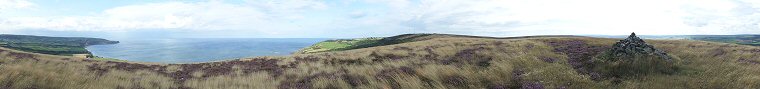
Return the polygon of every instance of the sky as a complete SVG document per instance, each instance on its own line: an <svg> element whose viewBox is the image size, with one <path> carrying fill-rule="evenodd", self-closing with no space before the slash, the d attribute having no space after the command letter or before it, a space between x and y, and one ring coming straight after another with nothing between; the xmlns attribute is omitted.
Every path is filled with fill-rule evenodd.
<svg viewBox="0 0 760 89"><path fill-rule="evenodd" d="M0 0L0 34L12 34L114 38L348 38L390 36L408 33L440 33L503 37L537 35L624 35L633 32L644 35L699 35L760 34L760 0Z"/></svg>

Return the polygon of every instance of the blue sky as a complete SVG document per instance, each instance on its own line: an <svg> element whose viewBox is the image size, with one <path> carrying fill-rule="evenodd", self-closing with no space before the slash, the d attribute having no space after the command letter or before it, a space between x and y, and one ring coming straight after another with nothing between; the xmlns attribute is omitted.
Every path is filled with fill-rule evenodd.
<svg viewBox="0 0 760 89"><path fill-rule="evenodd" d="M541 35L624 35L634 31L640 34L659 35L726 34L760 34L760 1L756 0L207 0L4 0L0 0L0 33L57 36L78 36L112 38L344 38L389 36L406 33L444 33L503 37L512 36Z"/></svg>

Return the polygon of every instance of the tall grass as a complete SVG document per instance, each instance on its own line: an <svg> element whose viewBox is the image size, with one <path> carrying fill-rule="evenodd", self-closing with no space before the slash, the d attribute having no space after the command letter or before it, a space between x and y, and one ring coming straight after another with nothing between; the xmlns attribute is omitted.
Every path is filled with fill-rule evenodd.
<svg viewBox="0 0 760 89"><path fill-rule="evenodd" d="M682 60L677 66L681 67L680 71L670 74L660 74L644 75L622 80L617 83L611 80L592 80L589 75L578 73L567 61L568 55L555 51L555 47L547 44L548 41L558 41L581 40L592 46L609 46L618 39L610 39L575 37L551 37L512 39L468 38L455 38L437 38L429 40L352 50L306 54L297 54L289 56L249 58L205 64L201 63L196 66L177 64L162 64L132 63L135 65L117 64L122 62L88 61L76 58L20 52L1 48L0 57L0 81L0 88L35 88L80 89L139 88L155 89L178 88L213 89L246 88L266 89L279 88L366 89L378 89L401 88L405 89L450 88L456 89L485 88L515 88L534 87L579 89L577 88L594 89L620 88L639 89L708 88L731 89L753 89L760 88L760 65L751 63L760 60L760 48L748 46L685 40L646 40L651 44ZM265 62L244 62L230 66L224 66L241 61L260 61L263 60L277 60L272 66ZM186 76L179 76L182 72L191 72ZM250 63L262 63L254 66L244 65ZM33 54L31 58L22 54ZM198 70L189 71L194 68Z"/></svg>

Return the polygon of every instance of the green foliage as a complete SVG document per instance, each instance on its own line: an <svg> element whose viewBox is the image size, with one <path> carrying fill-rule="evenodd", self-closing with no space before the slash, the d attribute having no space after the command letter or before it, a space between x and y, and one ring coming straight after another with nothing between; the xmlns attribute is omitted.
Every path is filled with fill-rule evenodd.
<svg viewBox="0 0 760 89"><path fill-rule="evenodd" d="M405 43L411 42L422 41L437 38L493 38L491 37L469 36L465 35L443 34L403 34L401 35L381 38L379 37L363 38L353 39L349 39L329 40L318 43L309 47L306 47L297 53L305 54L303 53L315 53L322 52L339 51L357 49L373 47L389 45Z"/></svg>
<svg viewBox="0 0 760 89"><path fill-rule="evenodd" d="M73 54L90 54L90 52L85 49L85 46L93 45L108 44L114 44L119 42L117 41L111 41L103 39L95 38L70 37L50 37L40 36L18 35L14 35L2 34L0 37L0 47L10 48L12 49L30 52L47 54L58 55L63 55L70 56Z"/></svg>
<svg viewBox="0 0 760 89"><path fill-rule="evenodd" d="M119 42L117 41L110 41L105 39L95 38L73 37L51 37L41 36L21 35L0 34L0 42L13 43L33 43L49 45L53 45L72 46L78 46L82 47L91 45L110 44L114 44Z"/></svg>
<svg viewBox="0 0 760 89"><path fill-rule="evenodd" d="M70 56L73 54L90 54L89 50L88 52L84 47L77 46L57 45L42 44L36 43L9 43L11 44L2 45L2 47L14 49L24 51L30 52L47 54L58 55L63 55Z"/></svg>
<svg viewBox="0 0 760 89"><path fill-rule="evenodd" d="M321 42L320 42L308 47L306 47L299 51L298 53L315 53L320 52L335 51L339 51L353 49L357 47L358 46L364 45L375 44L380 40L383 38L359 38L357 39L347 39L329 40Z"/></svg>

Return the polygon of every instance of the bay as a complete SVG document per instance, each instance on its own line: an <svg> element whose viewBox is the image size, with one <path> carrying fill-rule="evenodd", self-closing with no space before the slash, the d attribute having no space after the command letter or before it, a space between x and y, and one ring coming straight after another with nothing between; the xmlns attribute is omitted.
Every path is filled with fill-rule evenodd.
<svg viewBox="0 0 760 89"><path fill-rule="evenodd" d="M119 44L101 45L92 45L85 48L94 54L92 55L109 58L113 58L130 61L143 62L174 63L189 63L206 62L226 60L249 57L262 56L279 56L292 54L302 48L327 39L323 38L183 38L179 39L143 39L121 40Z"/></svg>

